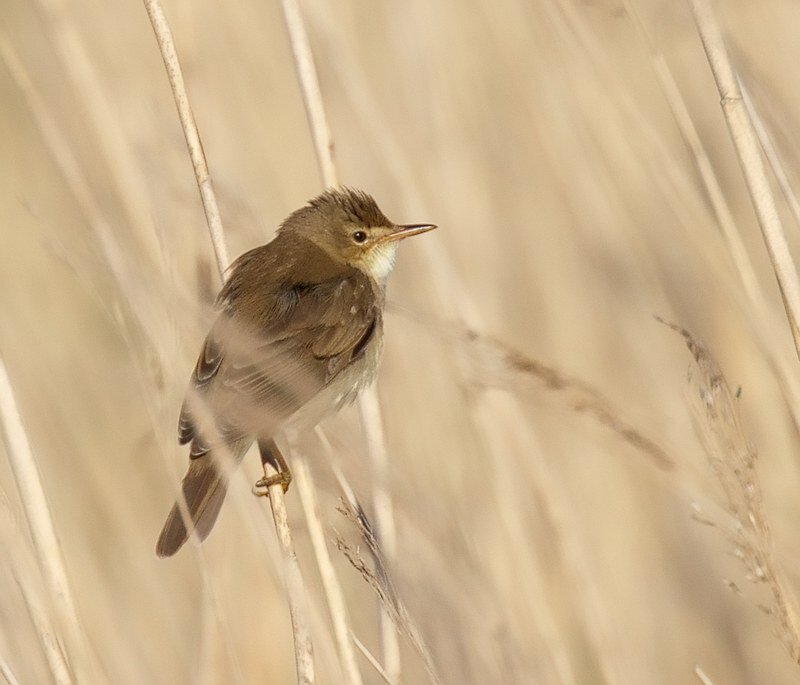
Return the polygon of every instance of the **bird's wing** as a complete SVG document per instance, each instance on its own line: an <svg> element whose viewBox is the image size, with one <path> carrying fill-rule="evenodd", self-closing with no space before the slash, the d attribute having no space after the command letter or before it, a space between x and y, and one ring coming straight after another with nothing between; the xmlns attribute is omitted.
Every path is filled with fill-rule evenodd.
<svg viewBox="0 0 800 685"><path fill-rule="evenodd" d="M221 437L226 441L238 438L254 426L279 425L301 407L351 363L360 357L370 339L380 325L381 310L369 280L358 272L353 272L315 284L286 285L275 294L272 302L264 303L266 314L263 324L258 330L244 327L234 318L223 312L208 335L194 371L179 422L179 439L184 443L194 439L192 456L199 456L209 449L197 436L197 400L205 400Z"/></svg>
<svg viewBox="0 0 800 685"><path fill-rule="evenodd" d="M194 439L196 431L196 421L194 413L190 407L194 399L201 399L205 394L205 390L217 374L223 359L223 345L213 329L206 338L195 366L187 392L182 406L178 424L178 434L179 444L185 444Z"/></svg>

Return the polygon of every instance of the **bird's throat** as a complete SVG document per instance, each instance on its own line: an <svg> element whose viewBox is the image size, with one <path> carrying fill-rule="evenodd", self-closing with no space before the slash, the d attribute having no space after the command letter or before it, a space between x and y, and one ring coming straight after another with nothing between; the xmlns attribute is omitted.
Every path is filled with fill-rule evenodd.
<svg viewBox="0 0 800 685"><path fill-rule="evenodd" d="M376 245L363 256L361 267L364 272L373 279L384 285L384 283L394 267L396 257L397 243L393 242L390 242Z"/></svg>

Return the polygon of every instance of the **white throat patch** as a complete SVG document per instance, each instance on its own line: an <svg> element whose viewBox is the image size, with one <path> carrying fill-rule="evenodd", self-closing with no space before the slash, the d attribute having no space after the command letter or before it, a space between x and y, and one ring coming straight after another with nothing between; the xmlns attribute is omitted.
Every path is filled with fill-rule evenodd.
<svg viewBox="0 0 800 685"><path fill-rule="evenodd" d="M398 246L397 242L393 241L387 243L379 244L365 254L363 260L363 265L364 269L371 277L380 282L384 282L394 267L396 255L396 251Z"/></svg>

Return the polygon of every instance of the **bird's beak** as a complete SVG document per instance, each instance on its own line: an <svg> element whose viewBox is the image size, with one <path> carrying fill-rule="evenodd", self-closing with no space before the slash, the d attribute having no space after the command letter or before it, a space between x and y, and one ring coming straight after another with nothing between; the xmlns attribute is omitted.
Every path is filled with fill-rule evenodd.
<svg viewBox="0 0 800 685"><path fill-rule="evenodd" d="M421 234L437 228L437 225L427 224L409 224L407 225L396 225L393 227L393 231L383 236L379 242L385 242L401 240L405 238Z"/></svg>

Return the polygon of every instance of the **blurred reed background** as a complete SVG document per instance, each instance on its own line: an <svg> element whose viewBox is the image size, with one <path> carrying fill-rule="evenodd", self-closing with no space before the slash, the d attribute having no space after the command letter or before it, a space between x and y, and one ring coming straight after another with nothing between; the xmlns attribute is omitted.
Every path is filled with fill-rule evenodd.
<svg viewBox="0 0 800 685"><path fill-rule="evenodd" d="M302 0L343 183L366 189L396 222L435 221L440 230L403 246L389 290L385 356L378 386L390 458L388 482L397 530L396 552L388 565L399 595L443 683L694 683L705 677L718 685L798 682L791 590L800 582L798 431L798 363L781 301L694 22L685 3L659 1L333 2ZM248 493L260 470L254 454L235 483L216 529L199 551L189 546L174 559L156 559L153 546L186 463L174 428L183 392L210 315L218 280L193 174L152 30L142 4L63 0L4 1L0 28L0 205L4 222L0 264L0 348L45 487L90 654L83 681L123 683L291 683L295 677L289 620L268 504ZM268 240L283 217L321 190L280 3L165 1L222 211L231 256ZM714 5L736 66L796 187L800 93L795 86L800 8L791 0L721 0ZM24 684L53 681L40 633L61 637L66 630L40 574L12 472L1 458L0 665ZM325 533L369 556L352 521L339 512L341 491L330 466L336 462L371 515L372 474L354 407L323 425L332 450L313 435L299 445L315 479ZM306 586L319 683L344 683L298 491L289 489L287 504ZM676 92L699 135L766 304L749 295L724 237L685 122L675 123ZM380 659L378 603L374 592L332 542L330 548L356 636ZM402 683L428 682L421 658L401 635ZM682 326L707 343L696 368L682 338L653 315ZM793 248L798 241L797 224L782 200L779 208ZM358 656L364 683L382 683L372 666Z"/></svg>

